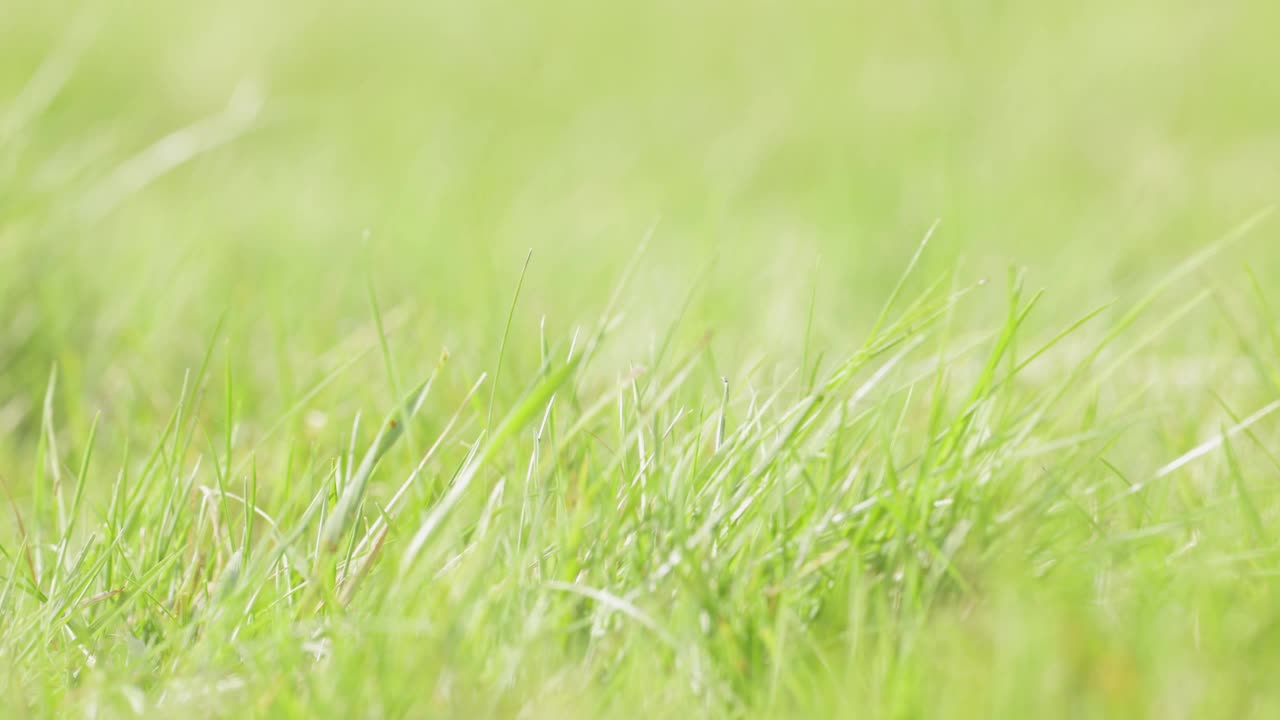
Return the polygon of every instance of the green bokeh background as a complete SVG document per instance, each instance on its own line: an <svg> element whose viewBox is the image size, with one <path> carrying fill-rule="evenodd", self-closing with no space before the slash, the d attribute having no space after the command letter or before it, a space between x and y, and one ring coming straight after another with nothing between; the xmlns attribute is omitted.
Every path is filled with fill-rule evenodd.
<svg viewBox="0 0 1280 720"><path fill-rule="evenodd" d="M417 375L432 367L442 345L473 369L492 368L508 306L526 251L535 250L513 332L512 374L532 370L541 317L555 339L595 319L643 237L653 235L627 299L619 364L647 352L695 289L683 336L712 332L727 375L758 354L797 365L813 301L812 345L839 351L857 342L929 225L941 219L922 278L956 267L957 283L1002 276L1012 262L1050 292L1036 321L1055 328L1097 305L1131 293L1275 199L1280 172L1280 51L1270 37L1280 12L1272 2L972 3L716 2L597 3L554 0L534 3L249 3L5 4L0 10L0 96L39 109L0 138L0 390L9 401L8 426L31 426L52 366L87 408L171 408L185 370L197 365L223 315L247 395L268 415L336 361L335 348L369 325L368 283L397 317L395 350ZM234 102L260 108L246 132L165 172L145 172L138 191L119 192L121 166L167 135L212 119ZM1280 264L1272 232L1250 236L1230 256L1267 278ZM33 102L32 78L56 78L65 65L66 84L48 83L48 103ZM991 309L1003 301L998 287L975 302Z"/></svg>

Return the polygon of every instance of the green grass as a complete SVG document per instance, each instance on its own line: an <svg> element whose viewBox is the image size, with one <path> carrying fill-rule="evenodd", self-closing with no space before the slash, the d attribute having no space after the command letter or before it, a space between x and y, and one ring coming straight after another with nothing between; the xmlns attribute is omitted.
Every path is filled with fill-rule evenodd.
<svg viewBox="0 0 1280 720"><path fill-rule="evenodd" d="M1276 203L1280 177L1272 2L887 3L651 2L220 4L206 8L146 1L128 4L21 3L0 8L0 685L7 717L1153 717L1276 717L1280 653L1280 345Z"/></svg>

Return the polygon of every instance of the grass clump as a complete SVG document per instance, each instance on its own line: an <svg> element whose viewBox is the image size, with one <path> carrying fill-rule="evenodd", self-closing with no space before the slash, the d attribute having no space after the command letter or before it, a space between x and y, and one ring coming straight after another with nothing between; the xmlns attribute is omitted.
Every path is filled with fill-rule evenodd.
<svg viewBox="0 0 1280 720"><path fill-rule="evenodd" d="M623 5L554 0L536 8L371 4L318 11L302 2L189 8L146 2L113 12L22 7L0 15L0 373L0 685L11 717L1273 717L1280 709L1268 682L1278 669L1276 427L1280 379L1273 276L1275 167L1267 89L1248 79L1274 51L1272 5L1073 4L1070 8L778 7L762 2Z"/></svg>

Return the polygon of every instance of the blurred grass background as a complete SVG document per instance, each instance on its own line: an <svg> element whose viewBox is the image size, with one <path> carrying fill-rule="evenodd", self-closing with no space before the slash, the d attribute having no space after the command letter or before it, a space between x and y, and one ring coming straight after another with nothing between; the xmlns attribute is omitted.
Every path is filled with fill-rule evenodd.
<svg viewBox="0 0 1280 720"><path fill-rule="evenodd" d="M62 410L83 430L94 407L163 415L225 315L249 416L279 412L302 386L335 365L335 349L370 327L369 282L396 321L396 352L414 369L430 368L443 344L473 368L492 367L508 305L526 250L535 252L513 333L512 374L531 370L540 317L557 338L595 317L643 236L653 236L628 305L623 357L649 348L695 291L682 333L691 338L712 330L729 375L735 358L763 354L795 364L808 331L815 346L843 349L865 328L931 222L943 222L925 260L928 278L955 266L960 282L1002 274L1014 262L1051 293L1037 321L1056 327L1150 280L1274 199L1280 172L1280 88L1267 74L1280 58L1271 37L1280 9L1268 2L974 3L704 2L598 3L556 0L536 3L161 3L6 3L0 10L0 97L9 98L0 145L0 395L5 428L29 438L52 366L75 401ZM1280 267L1280 252L1264 232L1233 252L1266 278ZM1201 346L1215 335L1184 332Z"/></svg>

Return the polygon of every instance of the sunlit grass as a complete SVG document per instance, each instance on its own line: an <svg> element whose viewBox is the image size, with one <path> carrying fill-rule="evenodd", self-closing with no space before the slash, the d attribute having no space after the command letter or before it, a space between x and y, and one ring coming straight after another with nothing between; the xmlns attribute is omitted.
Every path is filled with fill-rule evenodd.
<svg viewBox="0 0 1280 720"><path fill-rule="evenodd" d="M1223 717L1272 717L1280 708L1268 680L1278 668L1275 412L1280 408L1273 205L1280 158L1268 109L1276 91L1251 79L1275 54L1267 3L982 8L694 3L607 6L568 1L525 7L230 5L200 10L147 2L120 9L21 7L0 17L0 441L0 682L13 717Z"/></svg>

